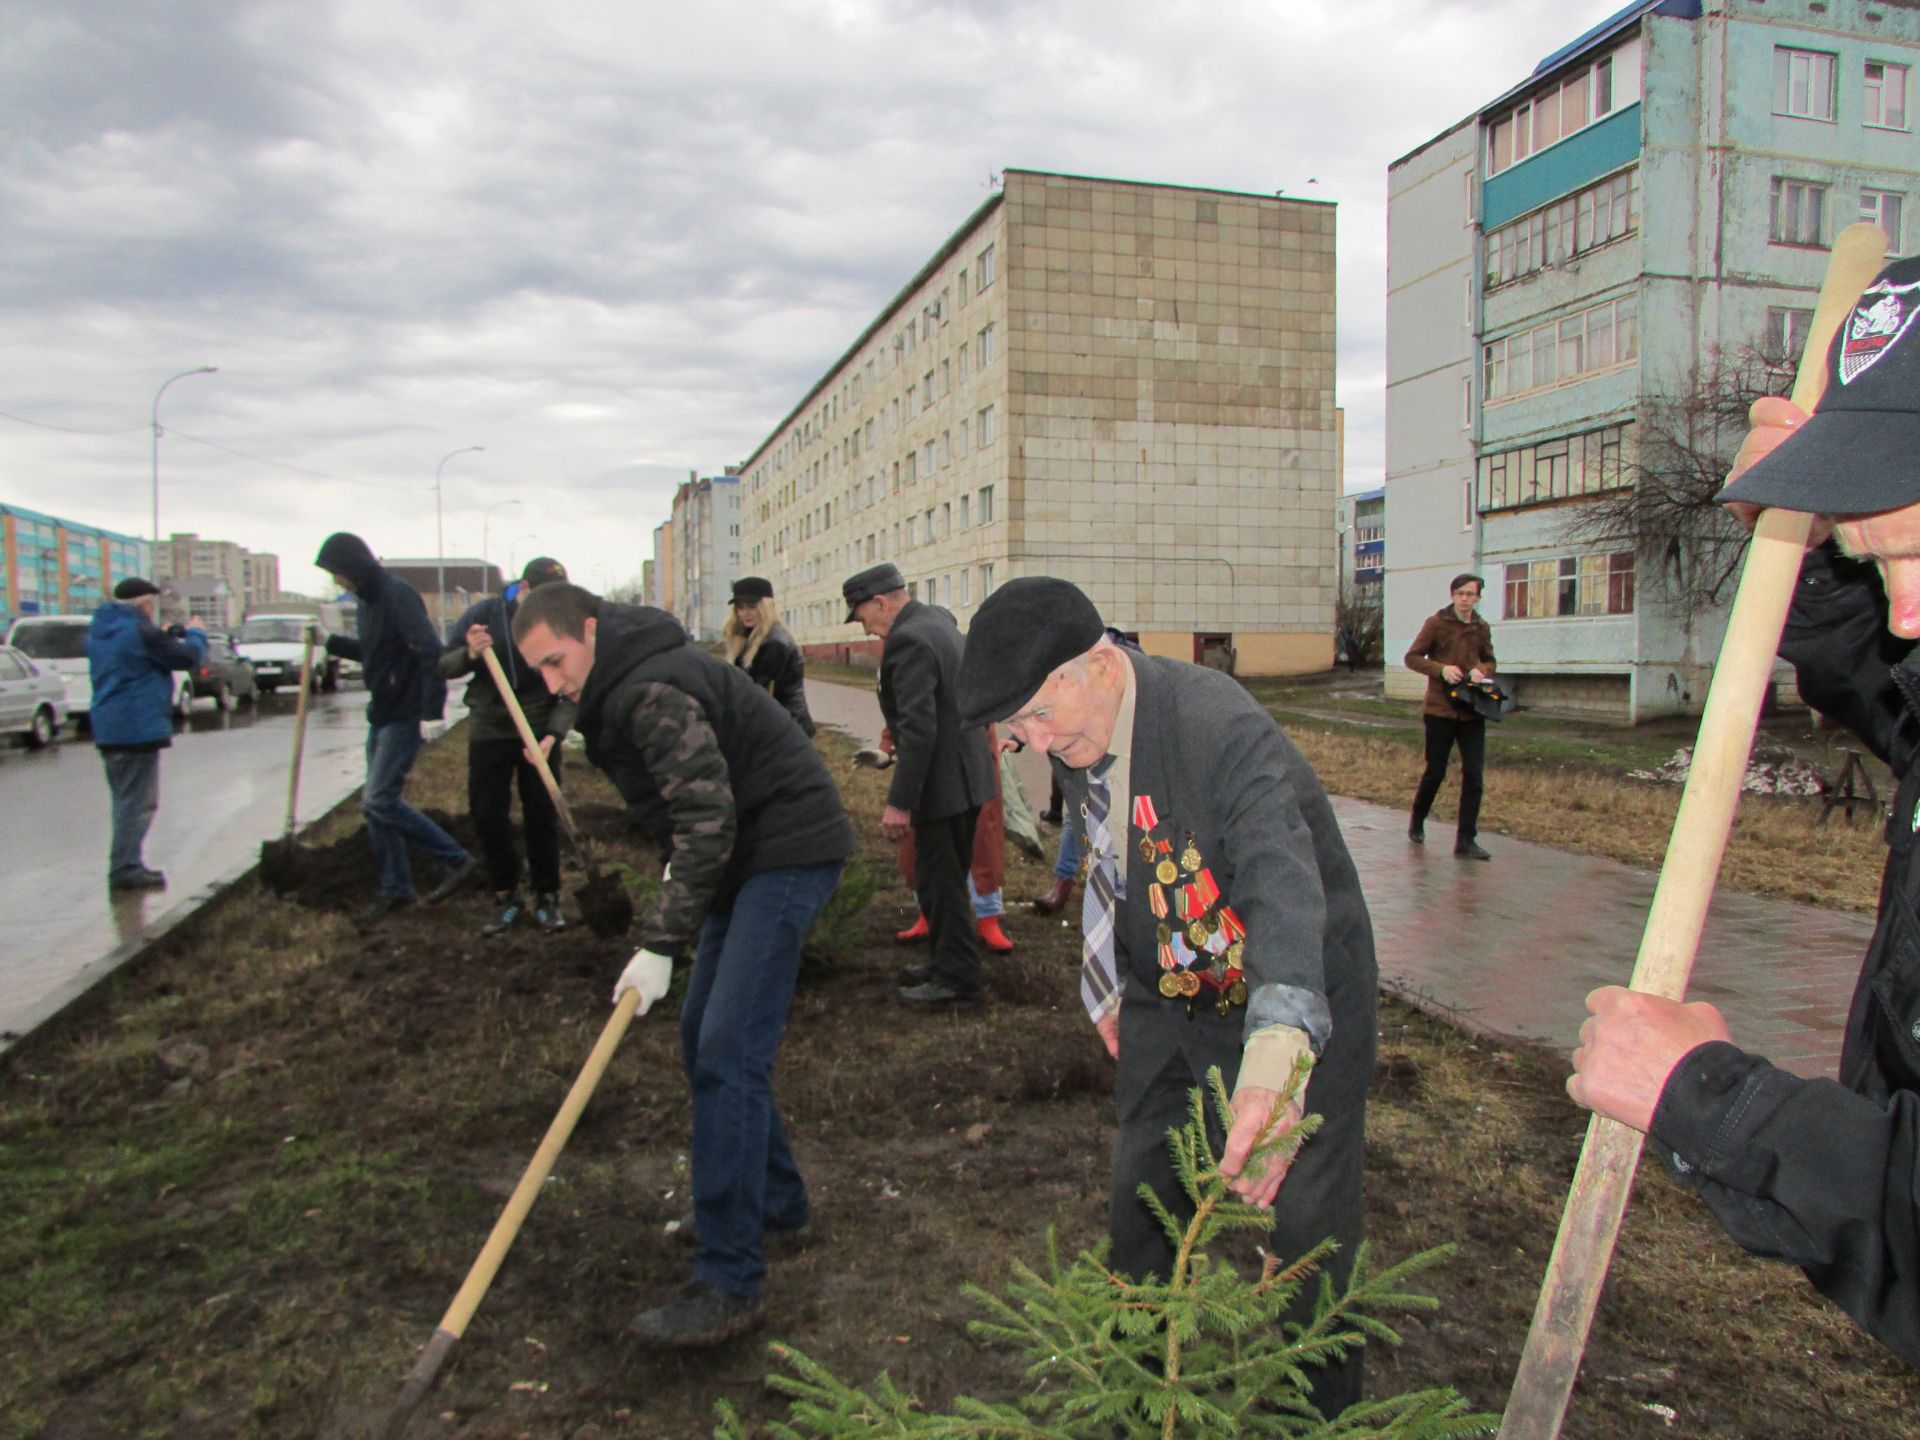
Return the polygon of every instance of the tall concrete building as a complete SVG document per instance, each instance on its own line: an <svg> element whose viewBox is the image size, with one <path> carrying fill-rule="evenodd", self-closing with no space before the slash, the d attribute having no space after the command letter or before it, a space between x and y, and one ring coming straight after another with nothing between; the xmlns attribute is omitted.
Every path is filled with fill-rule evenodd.
<svg viewBox="0 0 1920 1440"><path fill-rule="evenodd" d="M703 478L695 474L678 487L673 503L666 565L673 575L668 607L696 642L718 641L726 618L733 582L741 573L742 518L741 481L732 471L723 476ZM661 543L660 531L656 529L656 547Z"/></svg>
<svg viewBox="0 0 1920 1440"><path fill-rule="evenodd" d="M1912 125L1912 71L1920 56L1920 7L1853 0L1639 0L1543 60L1528 77L1390 167L1386 522L1395 537L1386 580L1386 650L1397 656L1461 570L1482 573L1501 666L1525 706L1630 721L1700 708L1725 625L1725 609L1679 603L1698 558L1677 547L1584 540L1582 517L1634 485L1673 416L1742 356L1774 356L1783 374L1804 339L1828 246L1841 226L1868 217L1889 230L1895 253L1909 248L1904 209L1920 182ZM1424 681L1390 666L1387 693L1414 699Z"/></svg>
<svg viewBox="0 0 1920 1440"><path fill-rule="evenodd" d="M675 581L676 575L673 522L670 518L654 528L653 542L652 578L647 593L647 604L673 612L675 607Z"/></svg>
<svg viewBox="0 0 1920 1440"><path fill-rule="evenodd" d="M746 494L742 568L771 579L791 629L810 650L855 648L839 590L846 575L884 559L898 564L920 599L951 608L963 625L995 586L1017 575L1053 574L1081 584L1108 619L1154 651L1265 674L1324 668L1332 662L1333 560L1326 547L1338 482L1334 370L1334 207L1323 202L1012 170L1003 185L940 247L740 467Z"/></svg>
<svg viewBox="0 0 1920 1440"><path fill-rule="evenodd" d="M0 632L22 615L91 612L107 599L120 579L150 573L151 554L147 540L12 505L0 504Z"/></svg>
<svg viewBox="0 0 1920 1440"><path fill-rule="evenodd" d="M237 624L244 610L273 603L280 593L278 556L253 552L235 542L204 539L193 533L177 532L152 548L153 580L220 581L226 586L223 592L206 585L192 588L200 614L225 626ZM219 611L236 612L220 621ZM211 597L223 596L217 605Z"/></svg>

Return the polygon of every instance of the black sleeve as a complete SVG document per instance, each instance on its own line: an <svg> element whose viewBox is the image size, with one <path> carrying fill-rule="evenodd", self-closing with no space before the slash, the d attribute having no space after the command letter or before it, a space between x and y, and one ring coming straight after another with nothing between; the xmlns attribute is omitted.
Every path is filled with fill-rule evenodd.
<svg viewBox="0 0 1920 1440"><path fill-rule="evenodd" d="M814 736L817 728L810 714L804 688L804 660L797 645L782 648L778 655L778 665L772 677L774 698L790 713L808 738Z"/></svg>
<svg viewBox="0 0 1920 1440"><path fill-rule="evenodd" d="M328 633L324 648L329 655L358 662L364 660L364 649L358 636L348 636L335 633Z"/></svg>
<svg viewBox="0 0 1920 1440"><path fill-rule="evenodd" d="M896 759L887 799L889 805L912 813L919 808L931 767L938 730L938 668L936 656L925 645L909 641L898 647L896 657L887 665L884 683L894 703L896 718L892 730Z"/></svg>
<svg viewBox="0 0 1920 1440"><path fill-rule="evenodd" d="M1817 710L1841 722L1896 771L1905 771L1920 743L1920 734L1892 676L1892 668L1909 655L1914 643L1892 635L1887 626L1887 601L1872 566L1844 558L1830 541L1806 555L1779 651L1795 668L1802 697Z"/></svg>
<svg viewBox="0 0 1920 1440"><path fill-rule="evenodd" d="M195 668L206 655L206 642L202 631L186 630L183 637L177 639L154 623L143 620L139 632L145 650L158 664L170 670L185 670Z"/></svg>

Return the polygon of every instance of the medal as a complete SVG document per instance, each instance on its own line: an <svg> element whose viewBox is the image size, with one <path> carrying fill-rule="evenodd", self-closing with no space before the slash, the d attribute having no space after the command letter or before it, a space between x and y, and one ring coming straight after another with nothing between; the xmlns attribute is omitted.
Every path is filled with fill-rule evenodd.
<svg viewBox="0 0 1920 1440"><path fill-rule="evenodd" d="M1172 937L1170 927L1163 922L1157 925L1155 931L1157 943L1163 946L1167 945Z"/></svg>
<svg viewBox="0 0 1920 1440"><path fill-rule="evenodd" d="M1199 977L1190 970L1183 970L1176 972L1170 972L1170 977L1176 980L1180 995L1191 998L1197 994L1202 986Z"/></svg>
<svg viewBox="0 0 1920 1440"><path fill-rule="evenodd" d="M1186 843L1179 858L1181 868L1191 873L1199 871L1204 863L1202 857L1196 846L1192 832L1187 832Z"/></svg>
<svg viewBox="0 0 1920 1440"><path fill-rule="evenodd" d="M1150 831L1158 824L1158 817L1151 797L1141 793L1134 798L1132 808L1132 818L1134 826L1143 831Z"/></svg>
<svg viewBox="0 0 1920 1440"><path fill-rule="evenodd" d="M1161 883L1171 885L1179 879L1179 868L1170 860L1161 860L1158 865L1155 872L1157 878Z"/></svg>
<svg viewBox="0 0 1920 1440"><path fill-rule="evenodd" d="M1143 836L1139 842L1138 849L1143 861L1151 864L1154 860L1156 850L1151 836Z"/></svg>
<svg viewBox="0 0 1920 1440"><path fill-rule="evenodd" d="M1220 1016L1224 1017L1229 1013L1232 1003L1227 992L1223 991L1216 1004L1216 1011Z"/></svg>
<svg viewBox="0 0 1920 1440"><path fill-rule="evenodd" d="M1183 993L1181 987L1179 976L1176 972L1166 971L1160 978L1158 984L1159 993L1166 998L1175 998Z"/></svg>
<svg viewBox="0 0 1920 1440"><path fill-rule="evenodd" d="M1192 886L1201 909L1210 909L1220 898L1219 888L1209 869L1201 869L1195 876Z"/></svg>
<svg viewBox="0 0 1920 1440"><path fill-rule="evenodd" d="M1231 940L1238 941L1245 938L1246 928L1230 905L1221 907L1219 914L1219 922L1223 930Z"/></svg>
<svg viewBox="0 0 1920 1440"><path fill-rule="evenodd" d="M1198 919L1189 923L1186 929L1185 934L1189 944L1197 949L1204 948L1208 937L1204 923Z"/></svg>
<svg viewBox="0 0 1920 1440"><path fill-rule="evenodd" d="M1236 940L1226 947L1225 956L1228 964L1236 969L1241 968L1242 958L1244 951L1244 941Z"/></svg>
<svg viewBox="0 0 1920 1440"><path fill-rule="evenodd" d="M1150 884L1149 893L1149 905L1151 912L1156 918L1164 919L1168 912L1168 903L1164 886L1157 882Z"/></svg>
<svg viewBox="0 0 1920 1440"><path fill-rule="evenodd" d="M1248 988L1244 979L1236 979L1229 988L1226 993L1231 1004L1236 1005L1244 1005L1248 997Z"/></svg>

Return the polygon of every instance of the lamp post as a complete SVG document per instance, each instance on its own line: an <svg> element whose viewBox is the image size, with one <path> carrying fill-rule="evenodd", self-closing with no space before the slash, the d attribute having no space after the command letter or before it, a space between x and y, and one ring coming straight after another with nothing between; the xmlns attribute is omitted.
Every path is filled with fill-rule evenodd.
<svg viewBox="0 0 1920 1440"><path fill-rule="evenodd" d="M488 537L488 528L491 514L494 510L510 506L519 505L523 503L516 499L509 499L488 507L483 515L483 540L482 549L483 573L489 562Z"/></svg>
<svg viewBox="0 0 1920 1440"><path fill-rule="evenodd" d="M444 545L443 532L442 473L449 460L462 453L484 451L485 447L480 444L457 448L443 456L436 467L434 487L436 502L436 586L435 627L441 639L445 641L444 604Z"/></svg>
<svg viewBox="0 0 1920 1440"><path fill-rule="evenodd" d="M159 441L161 433L158 417L158 411L161 397L169 386L179 379L194 375L217 373L217 366L202 366L180 372L170 377L160 385L154 396L151 421L152 451L152 513L153 543L157 547L160 541L159 514Z"/></svg>
<svg viewBox="0 0 1920 1440"><path fill-rule="evenodd" d="M516 537L510 545L509 571L517 571L517 547L521 542L540 538L537 532L530 532Z"/></svg>

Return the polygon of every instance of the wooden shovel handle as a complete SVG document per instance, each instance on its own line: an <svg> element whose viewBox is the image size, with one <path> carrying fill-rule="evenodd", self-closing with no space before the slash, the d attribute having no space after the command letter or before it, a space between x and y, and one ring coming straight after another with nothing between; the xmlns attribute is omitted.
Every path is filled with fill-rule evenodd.
<svg viewBox="0 0 1920 1440"><path fill-rule="evenodd" d="M296 724L293 743L284 834L289 838L293 835L296 822L297 799L304 748L304 734L308 712L314 642L314 634L311 627L303 627L303 650L296 710Z"/></svg>
<svg viewBox="0 0 1920 1440"><path fill-rule="evenodd" d="M1631 988L1671 999L1684 997L1737 804L1762 701L1805 552L1812 517L1804 513L1770 509L1759 516L1705 706L1693 758L1633 974ZM1627 1202L1643 1139L1639 1131L1596 1115L1591 1122L1499 1434L1501 1440L1550 1440L1558 1434ZM1810 412L1824 392L1829 345L1840 324L1885 261L1886 237L1872 225L1855 224L1836 239L1791 398Z"/></svg>
<svg viewBox="0 0 1920 1440"><path fill-rule="evenodd" d="M497 689L507 705L523 743L537 766L544 785L554 802L562 823L569 837L577 846L581 844L581 839L567 803L551 772L545 757L498 659L490 646L482 654Z"/></svg>

